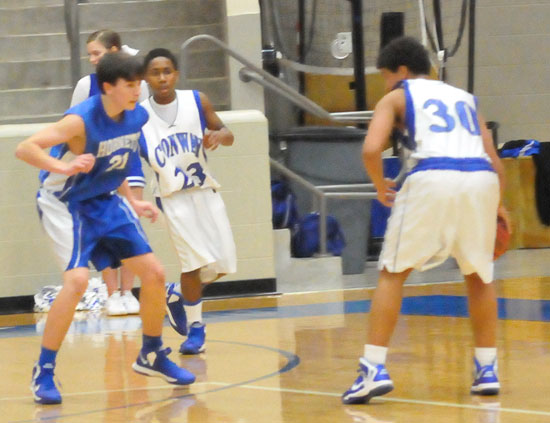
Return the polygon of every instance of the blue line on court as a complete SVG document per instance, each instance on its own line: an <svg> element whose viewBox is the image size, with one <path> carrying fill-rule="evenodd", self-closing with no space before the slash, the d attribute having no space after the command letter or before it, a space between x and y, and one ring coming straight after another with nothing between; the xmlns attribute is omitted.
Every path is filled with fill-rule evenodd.
<svg viewBox="0 0 550 423"><path fill-rule="evenodd" d="M241 310L231 310L205 313L207 320L212 322L249 320L254 319L289 318L332 315L339 314L368 313L371 305L370 299L353 301L299 305ZM416 296L403 298L401 313L407 315L462 317L468 317L467 298L463 296L432 295L430 296ZM498 298L498 311L499 319L508 320L521 320L550 322L550 300L511 299Z"/></svg>
<svg viewBox="0 0 550 423"><path fill-rule="evenodd" d="M204 312L204 319L208 323L270 319L293 318L343 314L366 313L370 310L371 301L367 300L352 301L260 308ZM466 297L462 296L430 295L432 296L422 296L404 297L401 313L406 315L460 317L468 317L467 302ZM509 299L498 298L498 311L499 319L550 322L550 300ZM138 330L142 324L138 316L116 318L99 315L94 318L86 319L76 322L71 326L70 333L77 334L103 333L110 331L120 332ZM35 336L43 330L38 325L25 325L6 328L0 331L0 338Z"/></svg>

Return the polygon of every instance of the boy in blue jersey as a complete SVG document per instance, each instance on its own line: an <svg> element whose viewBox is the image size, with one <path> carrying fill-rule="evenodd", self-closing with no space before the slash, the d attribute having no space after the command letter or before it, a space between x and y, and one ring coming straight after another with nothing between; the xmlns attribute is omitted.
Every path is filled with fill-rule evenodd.
<svg viewBox="0 0 550 423"><path fill-rule="evenodd" d="M439 265L451 255L455 258L465 279L475 344L474 360L475 372L471 394L492 395L499 393L496 343L497 303L493 277L493 258L497 215L503 216L510 228L507 212L500 203L504 182L503 170L484 120L477 111L477 100L471 94L442 82L427 79L431 66L427 51L417 40L407 37L392 40L380 53L377 64L389 92L377 104L363 146L364 165L377 191L378 201L392 209L378 266L380 273L378 285L373 296L364 355L359 359L359 376L341 398L344 404L368 403L371 397L387 394L394 387L385 366L387 348L396 324L401 306L403 284L413 269L422 271ZM406 147L414 164L398 193L394 189L396 183L383 177L382 153L394 128L407 132Z"/></svg>
<svg viewBox="0 0 550 423"><path fill-rule="evenodd" d="M124 265L117 269L106 268L102 271L101 276L106 285L108 297L105 306L108 315L139 314L139 303L131 291L135 277ZM110 52L122 51L135 56L138 51L121 44L121 38L118 33L109 29L103 29L90 34L86 42L86 48L88 53L89 61L95 68L105 53ZM95 72L82 78L77 83L73 92L70 106L72 107L101 92L97 80L97 76ZM143 199L142 194L144 178L135 171L134 176L127 179L136 199ZM148 97L147 84L142 80L141 85L140 101ZM141 163L139 159L134 161L141 170ZM119 272L120 274L120 291L119 288Z"/></svg>
<svg viewBox="0 0 550 423"><path fill-rule="evenodd" d="M41 183L37 198L39 212L42 224L52 242L57 260L63 271L63 286L49 312L44 332L40 357L33 370L31 387L37 404L55 404L61 402L61 396L53 378L56 356L73 318L76 305L86 289L89 277L89 261L100 271L108 266L116 268L123 262L141 279L141 314L143 330L143 346L133 368L136 372L147 375L161 377L173 384L184 385L194 382L194 375L168 360L169 348L163 349L161 336L164 316L164 269L153 254L136 215L157 219L158 210L152 204L134 199L125 179L132 151L136 151L142 126L148 121L148 113L138 104L142 67L139 60L124 53L109 53L102 58L97 69L98 80L102 91L101 95L93 96L67 111L62 119L21 142L16 149L16 157L42 170L40 177ZM117 189L126 199L112 192Z"/></svg>

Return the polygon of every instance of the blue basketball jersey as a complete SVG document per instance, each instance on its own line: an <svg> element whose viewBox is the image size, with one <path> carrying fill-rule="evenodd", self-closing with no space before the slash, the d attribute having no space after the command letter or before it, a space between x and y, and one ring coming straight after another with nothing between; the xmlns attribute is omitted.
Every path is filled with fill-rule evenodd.
<svg viewBox="0 0 550 423"><path fill-rule="evenodd" d="M93 73L89 75L90 77L90 88L88 97L91 97L95 95L101 94L101 91L99 87L97 78L97 74Z"/></svg>
<svg viewBox="0 0 550 423"><path fill-rule="evenodd" d="M86 137L85 153L92 153L96 158L95 165L89 173L79 173L70 177L45 171L40 171L40 179L42 187L53 193L59 200L69 202L85 200L115 191L124 181L128 174L129 166L132 161L131 156L137 152L141 128L148 121L148 112L138 104L134 110L125 110L120 121L115 121L106 114L100 95L96 95L69 109L64 115L73 114L80 116L83 120L85 125ZM50 149L50 155L64 161L69 162L75 157L69 150L67 144L60 144Z"/></svg>

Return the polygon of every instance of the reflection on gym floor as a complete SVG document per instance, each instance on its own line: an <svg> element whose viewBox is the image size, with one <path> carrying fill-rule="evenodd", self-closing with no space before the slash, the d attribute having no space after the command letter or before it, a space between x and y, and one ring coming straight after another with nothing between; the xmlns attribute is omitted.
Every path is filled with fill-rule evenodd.
<svg viewBox="0 0 550 423"><path fill-rule="evenodd" d="M343 406L339 396L354 379L359 356L362 352L372 289L343 289L260 297L213 300L204 303L207 328L207 351L197 357L176 354L182 339L168 325L165 329L165 344L172 348L174 360L197 375L197 382L188 387L175 387L157 379L140 376L131 370L141 342L139 317L107 317L101 314L78 314L59 354L57 375L62 384L63 404L58 406L35 406L29 388L31 368L39 347L44 315L37 314L0 316L0 349L6 352L0 366L4 377L0 381L0 408L5 422L194 422L305 422L326 423L343 422L364 423L425 421L459 423L548 422L550 418L548 375L550 371L550 279L543 276L529 276L530 267L526 265L523 277L518 272L497 282L499 297L499 370L502 389L498 397L473 397L469 392L472 375L472 339L463 284L454 282L406 286L402 314L391 345L387 365L396 389L386 396L372 400L370 405Z"/></svg>

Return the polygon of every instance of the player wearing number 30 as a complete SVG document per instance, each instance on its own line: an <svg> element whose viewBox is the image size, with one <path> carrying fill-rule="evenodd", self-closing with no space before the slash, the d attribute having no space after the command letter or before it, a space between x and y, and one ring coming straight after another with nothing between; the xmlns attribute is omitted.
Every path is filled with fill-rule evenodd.
<svg viewBox="0 0 550 423"><path fill-rule="evenodd" d="M151 51L146 55L144 63L146 79L153 95L140 104L149 112L150 119L143 129L143 136L140 142L141 153L155 172L159 200L167 222L169 233L181 263L180 284L171 284L167 291L167 310L170 322L177 332L188 337L181 345L180 352L184 354L197 354L205 350L205 327L202 321L202 283L210 282L226 274L236 272L236 255L233 237L223 201L217 190L220 186L208 171L205 149L215 150L219 145L230 146L233 142L233 134L223 124L215 112L207 96L196 91L175 89L179 74L177 60L169 50L159 48Z"/></svg>
<svg viewBox="0 0 550 423"><path fill-rule="evenodd" d="M493 259L497 214L507 218L505 209L499 205L504 178L503 169L484 121L478 113L477 100L471 94L442 82L427 79L431 66L426 49L413 38L403 37L394 40L381 50L377 64L389 92L377 103L363 147L363 158L366 169L376 188L378 200L392 209L378 266L380 275L370 312L366 346L359 362L359 376L341 399L346 404L369 402L370 398L388 393L394 388L385 366L387 347L396 324L401 306L403 283L413 269L423 271L441 264L451 255L455 258L465 279L475 344L474 359L475 377L470 389L473 394L496 395L500 387L497 373L496 340L497 304L493 276ZM399 191L394 190L395 182L383 178L382 153L394 128L408 133L404 146L410 151L412 168Z"/></svg>

